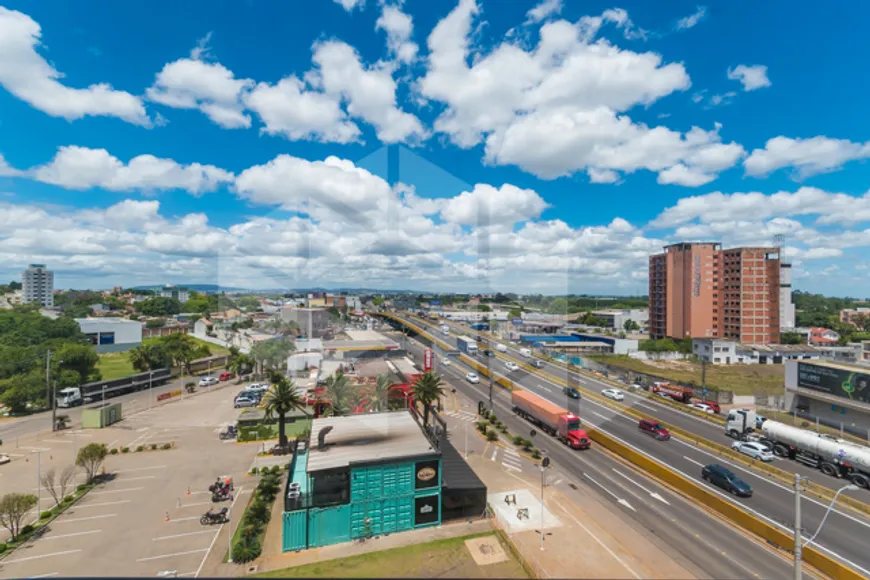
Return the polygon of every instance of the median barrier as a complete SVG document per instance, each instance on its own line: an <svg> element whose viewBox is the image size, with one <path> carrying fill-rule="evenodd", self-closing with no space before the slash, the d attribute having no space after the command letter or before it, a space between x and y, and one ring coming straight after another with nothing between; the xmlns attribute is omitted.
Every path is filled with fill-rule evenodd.
<svg viewBox="0 0 870 580"><path fill-rule="evenodd" d="M763 473L789 487L793 485L794 477L791 473L763 462L756 461L724 445L719 444L685 430L666 421L657 420L674 435L737 463L739 463ZM621 405L586 388L581 387L587 397L600 404L638 420L654 418L650 415L639 412L627 405ZM837 501L864 515L870 516L870 505L860 500L842 494ZM835 492L826 486L808 482L807 492L824 501L832 502ZM568 385L566 380L535 368L535 373L557 385ZM407 322L389 315L398 322L413 327L420 333L432 338L427 332ZM483 368L482 374L486 375L485 368L466 355L467 360L476 368ZM712 415L702 412L699 416L712 421ZM682 411L688 410L685 406L672 403ZM513 388L503 383L499 383L507 389ZM512 357L502 357L512 361ZM433 338L437 342L442 342Z"/></svg>
<svg viewBox="0 0 870 580"><path fill-rule="evenodd" d="M702 504L720 515L782 550L793 552L794 540L792 535L758 518L749 512L666 467L662 464L636 451L596 429L591 429L586 432L592 440L612 452L618 455L682 493ZM803 560L809 565L832 578L847 580L863 578L860 574L824 554L813 547L803 547Z"/></svg>

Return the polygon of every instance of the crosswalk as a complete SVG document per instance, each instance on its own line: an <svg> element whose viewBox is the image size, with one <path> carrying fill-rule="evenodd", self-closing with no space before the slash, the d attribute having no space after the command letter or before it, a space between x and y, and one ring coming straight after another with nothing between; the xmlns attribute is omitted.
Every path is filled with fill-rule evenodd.
<svg viewBox="0 0 870 580"><path fill-rule="evenodd" d="M515 451L506 447L503 451L502 460L502 465L507 469L517 471L522 471L522 463L521 456Z"/></svg>
<svg viewBox="0 0 870 580"><path fill-rule="evenodd" d="M477 415L469 412L459 410L461 411L444 411L442 415L456 419L473 423L477 421L478 419Z"/></svg>

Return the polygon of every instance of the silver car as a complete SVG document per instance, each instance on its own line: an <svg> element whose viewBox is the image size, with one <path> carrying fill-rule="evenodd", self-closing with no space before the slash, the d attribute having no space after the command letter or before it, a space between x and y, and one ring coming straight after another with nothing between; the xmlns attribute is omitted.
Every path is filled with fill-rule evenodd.
<svg viewBox="0 0 870 580"><path fill-rule="evenodd" d="M732 449L740 452L760 461L768 462L773 461L774 455L767 447L760 443L754 442L743 442L739 441L732 444Z"/></svg>

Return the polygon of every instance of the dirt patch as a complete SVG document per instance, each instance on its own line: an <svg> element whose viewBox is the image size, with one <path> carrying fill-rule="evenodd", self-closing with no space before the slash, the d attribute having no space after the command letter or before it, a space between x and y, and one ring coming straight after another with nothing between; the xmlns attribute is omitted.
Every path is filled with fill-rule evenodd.
<svg viewBox="0 0 870 580"><path fill-rule="evenodd" d="M762 365L706 365L706 384L709 389L731 391L738 395L761 394L782 394L784 382L784 365ZM682 384L700 386L702 371L700 363L684 360L659 360L641 361L625 356L613 356L599 355L590 357L595 361L614 367Z"/></svg>
<svg viewBox="0 0 870 580"><path fill-rule="evenodd" d="M428 543L408 546L278 570L261 574L256 577L305 578L327 577L336 578L528 578L520 563L512 557L495 534L490 533L480 536L449 538ZM492 548L493 554L484 555L485 564L479 564L466 542L479 540ZM504 558L494 562L496 551Z"/></svg>

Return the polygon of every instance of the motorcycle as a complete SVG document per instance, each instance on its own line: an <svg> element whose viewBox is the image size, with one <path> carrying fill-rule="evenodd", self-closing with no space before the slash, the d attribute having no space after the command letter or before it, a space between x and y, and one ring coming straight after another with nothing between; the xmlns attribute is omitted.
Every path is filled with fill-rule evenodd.
<svg viewBox="0 0 870 580"><path fill-rule="evenodd" d="M232 486L219 481L209 486L208 491L212 492L212 502L219 502L228 500L232 501L233 497L232 492Z"/></svg>
<svg viewBox="0 0 870 580"><path fill-rule="evenodd" d="M201 516L200 521L201 525L207 525L222 524L229 521L227 517L228 508L224 507L219 512L213 512L210 508L206 513Z"/></svg>
<svg viewBox="0 0 870 580"><path fill-rule="evenodd" d="M227 440L236 439L238 434L237 428L234 426L229 426L226 430L219 433L220 440Z"/></svg>

